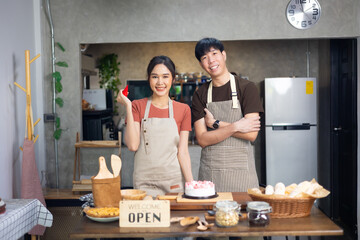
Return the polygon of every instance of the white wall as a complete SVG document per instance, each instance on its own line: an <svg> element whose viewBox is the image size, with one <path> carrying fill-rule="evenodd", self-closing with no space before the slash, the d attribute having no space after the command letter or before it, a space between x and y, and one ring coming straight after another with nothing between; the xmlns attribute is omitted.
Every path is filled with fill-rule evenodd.
<svg viewBox="0 0 360 240"><path fill-rule="evenodd" d="M0 122L0 151L1 155L0 186L0 197L5 199L12 198L20 198L21 192L21 173L22 153L19 148L23 143L25 132L25 112L26 102L25 93L13 84L15 81L25 88L25 50L30 50L30 58L35 57L39 52L41 48L40 27L40 0L19 0L15 1L9 0L1 2L0 15L0 30L1 34L0 55L0 109L1 113ZM39 59L31 64L32 96L32 101L33 113L35 121L38 117L42 117L42 77L36 72L41 72L41 62ZM35 128L35 134L39 134L39 139L35 146L35 155L38 162L43 162L38 168L39 172L44 168L43 131L43 125L41 121ZM43 154L38 154L40 150Z"/></svg>

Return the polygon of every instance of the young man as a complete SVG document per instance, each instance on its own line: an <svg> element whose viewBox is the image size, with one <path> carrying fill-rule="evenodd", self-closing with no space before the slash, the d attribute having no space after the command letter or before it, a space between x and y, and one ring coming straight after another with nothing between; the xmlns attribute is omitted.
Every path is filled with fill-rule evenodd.
<svg viewBox="0 0 360 240"><path fill-rule="evenodd" d="M201 156L199 174L199 180L209 180L214 182L218 192L243 192L250 188L259 186L258 178L256 172L253 148L251 144L256 138L260 129L260 114L263 110L258 91L255 84L230 73L227 68L226 63L226 53L223 45L219 40L212 38L204 38L198 42L195 48L195 55L201 66L211 77L212 81L204 84L194 93L192 104L192 119L194 123L196 137L202 149Z"/></svg>

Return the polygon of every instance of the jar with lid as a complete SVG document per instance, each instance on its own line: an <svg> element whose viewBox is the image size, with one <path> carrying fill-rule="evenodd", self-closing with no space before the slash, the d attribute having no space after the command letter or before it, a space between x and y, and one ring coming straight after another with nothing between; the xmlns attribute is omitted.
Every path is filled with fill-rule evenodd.
<svg viewBox="0 0 360 240"><path fill-rule="evenodd" d="M222 227L231 227L237 225L239 220L239 215L241 207L241 204L239 204L235 201L218 201L214 206L214 210L216 211L215 216L215 222L217 226Z"/></svg>
<svg viewBox="0 0 360 240"><path fill-rule="evenodd" d="M248 217L249 226L260 227L264 227L270 223L270 213L272 212L272 208L269 204L269 203L261 201L253 201L247 203L247 207Z"/></svg>

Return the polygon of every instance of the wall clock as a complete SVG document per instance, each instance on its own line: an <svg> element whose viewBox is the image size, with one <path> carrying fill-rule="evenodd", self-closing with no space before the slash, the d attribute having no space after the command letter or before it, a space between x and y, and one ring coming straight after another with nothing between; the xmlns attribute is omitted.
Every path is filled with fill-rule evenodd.
<svg viewBox="0 0 360 240"><path fill-rule="evenodd" d="M292 0L287 4L286 14L288 22L294 27L298 29L308 29L315 25L318 21L320 19L321 11L321 7L318 1L316 0Z"/></svg>

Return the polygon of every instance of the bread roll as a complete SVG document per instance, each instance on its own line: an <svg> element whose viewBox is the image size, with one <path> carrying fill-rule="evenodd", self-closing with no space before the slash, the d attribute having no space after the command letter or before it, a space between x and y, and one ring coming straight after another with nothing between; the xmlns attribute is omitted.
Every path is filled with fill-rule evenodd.
<svg viewBox="0 0 360 240"><path fill-rule="evenodd" d="M267 185L265 189L265 193L266 195L270 195L274 194L274 187L271 185Z"/></svg>
<svg viewBox="0 0 360 240"><path fill-rule="evenodd" d="M274 194L283 195L285 195L285 185L281 182L280 182L275 185L275 189Z"/></svg>
<svg viewBox="0 0 360 240"><path fill-rule="evenodd" d="M253 188L250 190L254 193L258 194L262 194L261 190L258 188Z"/></svg>

